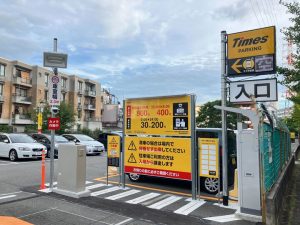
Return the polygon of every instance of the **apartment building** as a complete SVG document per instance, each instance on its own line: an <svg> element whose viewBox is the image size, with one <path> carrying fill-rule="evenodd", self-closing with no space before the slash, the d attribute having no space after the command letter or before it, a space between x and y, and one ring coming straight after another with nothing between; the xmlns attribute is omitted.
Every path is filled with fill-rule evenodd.
<svg viewBox="0 0 300 225"><path fill-rule="evenodd" d="M53 71L37 66L33 66L17 61L11 61L0 57L0 124L7 124L13 126L14 131L19 132L24 131L26 125L33 123L29 117L29 113L37 108L43 102L49 102L49 88L50 80L53 75ZM74 129L84 128L95 129L97 128L102 129L101 116L102 103L101 102L101 88L100 83L74 75L68 75L64 73L59 73L61 88L61 100L72 105L76 113L76 122Z"/></svg>

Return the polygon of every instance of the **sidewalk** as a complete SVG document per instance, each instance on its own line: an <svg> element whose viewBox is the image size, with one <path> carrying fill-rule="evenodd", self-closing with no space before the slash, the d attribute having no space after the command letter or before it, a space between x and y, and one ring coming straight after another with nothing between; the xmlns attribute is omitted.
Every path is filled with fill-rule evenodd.
<svg viewBox="0 0 300 225"><path fill-rule="evenodd" d="M288 189L285 195L286 196L283 202L282 207L282 212L280 216L280 224L296 225L300 224L300 171L300 152L299 150L296 156L295 161L295 165L293 169L292 177L290 178L292 181L288 188Z"/></svg>

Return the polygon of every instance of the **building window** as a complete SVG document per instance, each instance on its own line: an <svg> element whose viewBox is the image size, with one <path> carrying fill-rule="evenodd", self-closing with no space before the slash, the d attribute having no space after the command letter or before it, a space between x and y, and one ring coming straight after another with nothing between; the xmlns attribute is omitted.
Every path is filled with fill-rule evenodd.
<svg viewBox="0 0 300 225"><path fill-rule="evenodd" d="M77 113L79 121L81 119L82 115L82 111L78 111Z"/></svg>
<svg viewBox="0 0 300 225"><path fill-rule="evenodd" d="M5 65L0 64L0 76L5 76Z"/></svg>
<svg viewBox="0 0 300 225"><path fill-rule="evenodd" d="M27 90L27 89L16 88L16 95L18 96L27 97L27 93L28 95Z"/></svg>
<svg viewBox="0 0 300 225"><path fill-rule="evenodd" d="M0 104L0 118L2 118L2 110L3 104Z"/></svg>
<svg viewBox="0 0 300 225"><path fill-rule="evenodd" d="M62 101L66 101L66 93L62 93Z"/></svg>
<svg viewBox="0 0 300 225"><path fill-rule="evenodd" d="M49 83L49 74L46 73L45 76L45 86L48 87Z"/></svg>
<svg viewBox="0 0 300 225"><path fill-rule="evenodd" d="M82 90L82 85L83 83L79 81L78 82L78 88L81 92Z"/></svg>
<svg viewBox="0 0 300 225"><path fill-rule="evenodd" d="M81 104L82 99L81 96L78 96L78 105L82 105Z"/></svg>
<svg viewBox="0 0 300 225"><path fill-rule="evenodd" d="M3 86L4 88L3 84L0 84L0 94L2 97L3 93Z"/></svg>
<svg viewBox="0 0 300 225"><path fill-rule="evenodd" d="M66 88L66 83L67 79L66 78L62 78L62 87Z"/></svg>
<svg viewBox="0 0 300 225"><path fill-rule="evenodd" d="M46 89L44 92L44 100L47 101L48 101L48 91Z"/></svg>

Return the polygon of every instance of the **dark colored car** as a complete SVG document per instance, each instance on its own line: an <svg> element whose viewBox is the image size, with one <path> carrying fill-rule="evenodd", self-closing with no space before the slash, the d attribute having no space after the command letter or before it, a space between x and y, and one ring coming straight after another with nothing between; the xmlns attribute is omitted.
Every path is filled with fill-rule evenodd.
<svg viewBox="0 0 300 225"><path fill-rule="evenodd" d="M36 133L29 135L38 142L46 146L47 148L47 154L46 156L50 158L51 144L51 135L49 134L38 134ZM67 139L62 136L58 135L55 135L55 139L54 156L57 157L58 157L58 148L59 144L65 143L69 143L71 144Z"/></svg>
<svg viewBox="0 0 300 225"><path fill-rule="evenodd" d="M122 139L122 131L114 131L110 132L104 132L100 134L99 133L98 141L104 144L106 151L107 149L107 140L109 135L113 135L120 136Z"/></svg>
<svg viewBox="0 0 300 225"><path fill-rule="evenodd" d="M228 131L227 135L228 137L228 184L229 186L233 185L234 179L234 171L236 168L236 136L233 131ZM198 138L218 138L219 140L219 151L220 153L219 155L220 175L222 179L222 129L220 128L197 128L196 131L196 136L197 150L198 148ZM218 185L219 179L202 176L200 178L200 186L201 190L211 194L216 194L218 191ZM129 179L132 181L138 181L146 177L145 175L134 174L132 173L133 174L128 174ZM222 188L222 186L220 183L220 187ZM198 164L198 159L197 162Z"/></svg>

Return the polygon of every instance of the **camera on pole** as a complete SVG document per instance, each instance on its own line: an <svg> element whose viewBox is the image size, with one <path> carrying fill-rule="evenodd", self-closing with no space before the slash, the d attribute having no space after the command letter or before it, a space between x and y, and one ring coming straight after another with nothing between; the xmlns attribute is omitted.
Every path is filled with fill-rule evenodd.
<svg viewBox="0 0 300 225"><path fill-rule="evenodd" d="M52 112L54 116L58 114L59 112L59 108L57 107L53 107L51 108L51 112Z"/></svg>

